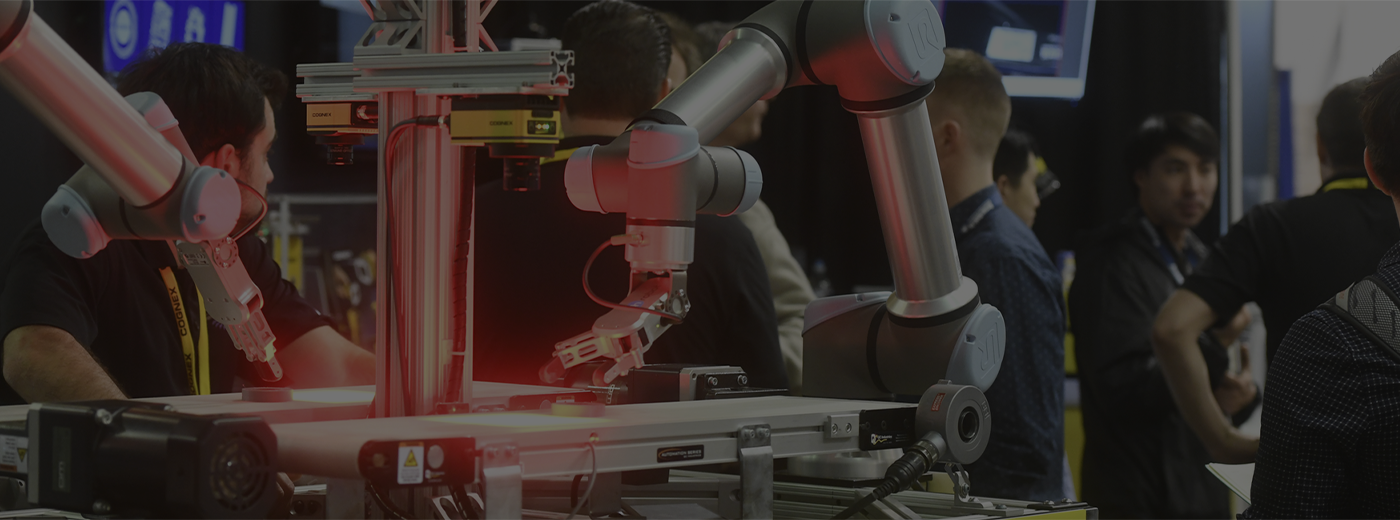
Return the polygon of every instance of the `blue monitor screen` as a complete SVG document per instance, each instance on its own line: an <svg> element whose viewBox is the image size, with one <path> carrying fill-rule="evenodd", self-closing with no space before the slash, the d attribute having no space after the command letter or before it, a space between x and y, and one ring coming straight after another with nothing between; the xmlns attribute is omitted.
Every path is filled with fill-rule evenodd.
<svg viewBox="0 0 1400 520"><path fill-rule="evenodd" d="M1083 94L1094 8L1094 0L948 0L936 1L945 29L948 47L969 49L984 55L1002 72L1004 84L1010 96L1079 99Z"/></svg>
<svg viewBox="0 0 1400 520"><path fill-rule="evenodd" d="M172 43L196 41L221 44L243 50L246 7L242 0L104 0L104 70L113 75L143 55L148 49L163 48Z"/></svg>

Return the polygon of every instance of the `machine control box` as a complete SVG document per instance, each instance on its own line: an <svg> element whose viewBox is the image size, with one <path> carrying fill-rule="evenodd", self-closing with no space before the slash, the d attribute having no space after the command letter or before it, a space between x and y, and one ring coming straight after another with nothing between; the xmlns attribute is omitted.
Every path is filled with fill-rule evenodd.
<svg viewBox="0 0 1400 520"><path fill-rule="evenodd" d="M860 449L867 451L910 447L919 439L915 426L915 406L906 408L898 408L861 411L859 415L859 439Z"/></svg>
<svg viewBox="0 0 1400 520"><path fill-rule="evenodd" d="M721 399L781 395L787 394L786 389L755 388L749 385L749 378L742 368L729 366L708 366L681 364L660 364L645 366L632 371L621 379L626 388L625 395L620 399L614 399L613 404L630 404Z"/></svg>
<svg viewBox="0 0 1400 520"><path fill-rule="evenodd" d="M360 474L376 487L385 488L450 485L463 485L473 483L476 478L476 443L474 438L447 438L443 439L398 440L379 440L366 442L361 448L358 459Z"/></svg>

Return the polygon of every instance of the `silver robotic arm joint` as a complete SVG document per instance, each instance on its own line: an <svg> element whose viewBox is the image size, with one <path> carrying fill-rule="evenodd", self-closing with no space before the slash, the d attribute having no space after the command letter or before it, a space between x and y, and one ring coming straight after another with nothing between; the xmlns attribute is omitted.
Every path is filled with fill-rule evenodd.
<svg viewBox="0 0 1400 520"><path fill-rule="evenodd" d="M645 363L642 355L662 332L684 317L689 308L685 271L693 260L696 214L731 215L746 210L756 202L763 182L757 163L747 153L731 148L700 146L698 131L690 126L641 122L611 144L577 149L566 166L565 183L570 200L580 209L602 213L622 212L627 215L626 234L614 238L612 244L626 246L625 256L631 267L630 293L621 305L602 303L615 309L596 321L592 331L556 345L555 359L541 370L541 378L550 382L563 378L567 369L603 356L612 362L595 374L595 383L603 385Z"/></svg>

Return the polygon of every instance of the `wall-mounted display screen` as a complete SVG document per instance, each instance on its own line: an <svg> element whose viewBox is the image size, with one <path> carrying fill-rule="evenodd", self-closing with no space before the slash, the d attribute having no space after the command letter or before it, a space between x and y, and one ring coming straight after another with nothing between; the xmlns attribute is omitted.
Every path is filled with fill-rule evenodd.
<svg viewBox="0 0 1400 520"><path fill-rule="evenodd" d="M1043 97L1077 99L1083 96L1095 0L936 0L936 4L944 24L948 47L969 49L984 54L1004 75L1003 81L1009 95L1023 97Z"/></svg>
<svg viewBox="0 0 1400 520"><path fill-rule="evenodd" d="M243 49L246 6L239 0L104 0L104 18L103 59L105 71L110 74L118 73L130 63L140 58L148 49L165 47L172 43L197 41L219 44Z"/></svg>

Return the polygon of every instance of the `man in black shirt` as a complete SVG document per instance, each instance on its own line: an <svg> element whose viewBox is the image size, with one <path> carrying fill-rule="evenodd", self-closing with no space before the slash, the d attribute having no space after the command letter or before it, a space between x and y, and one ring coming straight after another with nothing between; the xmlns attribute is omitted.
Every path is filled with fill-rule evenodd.
<svg viewBox="0 0 1400 520"><path fill-rule="evenodd" d="M564 192L564 160L575 147L608 143L625 130L630 122L669 93L671 86L666 76L671 54L668 28L652 10L628 2L604 1L585 6L567 20L562 47L575 51L576 86L565 99L562 150L542 166L542 189L537 192L504 192L498 182L481 186L476 196L474 377L480 380L540 384L539 369L551 360L555 344L591 329L594 321L608 310L587 298L579 280L587 259L598 245L626 230L626 215L590 213L575 209ZM691 308L683 323L669 328L644 356L648 363L695 363L736 365L744 368L755 386L786 389L787 380L778 342L775 313L763 261L750 233L739 219L702 216L696 218L694 261L687 272ZM603 300L620 301L627 294L629 269L620 248L611 248L599 255L591 270L590 285Z"/></svg>
<svg viewBox="0 0 1400 520"><path fill-rule="evenodd" d="M1322 188L1314 195L1256 206L1213 247L1210 257L1165 304L1155 324L1154 343L1177 403L1188 423L1218 462L1247 462L1253 460L1258 441L1237 431L1224 421L1192 340L1211 325L1236 314L1244 303L1254 300L1260 306L1268 333L1266 362L1271 360L1291 323L1346 286L1373 271L1389 246L1400 239L1400 229L1389 197L1367 182L1363 161L1366 144L1361 125L1359 96L1366 83L1365 77L1336 86L1326 97L1317 118L1319 158L1324 176Z"/></svg>
<svg viewBox="0 0 1400 520"><path fill-rule="evenodd" d="M1068 298L1082 388L1085 441L1082 499L1098 507L1104 518L1223 518L1229 515L1228 490L1206 471L1207 454L1178 414L1150 344L1151 325L1161 305L1207 254L1205 246L1189 231L1209 211L1217 184L1218 136L1208 123L1195 114L1178 113L1149 117L1139 129L1128 150L1128 164L1139 189L1139 207L1105 232L1097 243L1081 252L1078 273ZM1203 334L1199 348L1211 362L1212 383L1223 385L1227 380L1228 359L1220 343L1230 343L1239 330L1235 328L1215 336ZM1247 402L1230 411L1246 418L1252 409Z"/></svg>
<svg viewBox="0 0 1400 520"><path fill-rule="evenodd" d="M221 326L202 315L201 299L188 272L177 267L170 246L161 242L118 240L87 260L74 259L57 250L37 221L29 227L0 270L0 335L4 336L3 382L0 386L0 403L134 398L234 391L236 378L258 383L258 376ZM286 80L279 72L261 66L235 50L211 44L176 44L127 70L117 86L124 95L147 90L161 95L180 124L181 131L201 164L222 169L261 194L273 177L266 158L275 135L273 105L281 99ZM302 387L366 384L373 382L374 355L340 337L282 276L267 247L255 236L238 239L240 258L266 301L262 310L274 334L287 383ZM242 189L243 197L239 230L255 224L263 203ZM196 355L187 361L181 344L187 342Z"/></svg>
<svg viewBox="0 0 1400 520"><path fill-rule="evenodd" d="M1251 494L1252 505L1240 518L1393 518L1400 505L1400 436L1395 435L1400 423L1400 336L1390 319L1356 319L1352 311L1365 315L1372 298L1365 296L1366 284L1359 283L1336 297L1351 310L1321 307L1298 320L1279 344L1277 358L1269 370L1269 391L1264 400L1260 441ZM1395 53L1379 67L1362 93L1362 117L1365 139L1364 166L1374 184L1386 193L1395 212L1400 206L1400 114L1400 53ZM1400 244L1387 251L1375 275L1365 278L1394 302L1400 285ZM1376 307L1380 317L1394 312L1394 307ZM1380 243L1385 237L1378 234L1368 240Z"/></svg>

